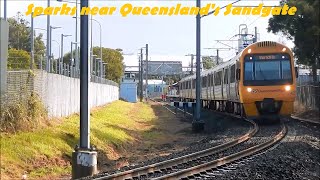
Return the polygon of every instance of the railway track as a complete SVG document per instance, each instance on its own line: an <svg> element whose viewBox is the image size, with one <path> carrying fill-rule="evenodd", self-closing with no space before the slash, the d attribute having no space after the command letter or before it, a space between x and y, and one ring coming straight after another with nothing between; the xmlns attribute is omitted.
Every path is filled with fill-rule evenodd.
<svg viewBox="0 0 320 180"><path fill-rule="evenodd" d="M236 163L243 159L254 155L271 147L278 142L285 136L287 129L283 123L280 132L273 136L268 138L268 140L260 141L252 140L254 136L258 134L259 128L257 124L249 120L245 120L253 125L247 133L231 141L193 153L149 165L136 168L129 170L107 175L107 174L93 179L101 180L102 179L115 179L113 180L122 179L134 179L132 180L141 179L203 179L215 177L215 174L219 172L217 168L226 166L227 164ZM166 107L170 112L175 113L170 108Z"/></svg>

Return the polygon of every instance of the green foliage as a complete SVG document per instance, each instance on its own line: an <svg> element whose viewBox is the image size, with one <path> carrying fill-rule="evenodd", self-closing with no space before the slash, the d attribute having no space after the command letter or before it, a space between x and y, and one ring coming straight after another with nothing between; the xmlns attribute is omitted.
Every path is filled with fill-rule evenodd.
<svg viewBox="0 0 320 180"><path fill-rule="evenodd" d="M71 64L71 52L69 52L65 54L63 58L63 63L67 64ZM73 50L73 59L75 59L75 54L76 56L75 51L75 50ZM79 59L80 57L80 51L79 53Z"/></svg>
<svg viewBox="0 0 320 180"><path fill-rule="evenodd" d="M206 56L202 57L203 68L205 69L205 70L213 68L216 64L217 63L215 63L213 58L209 56Z"/></svg>
<svg viewBox="0 0 320 180"><path fill-rule="evenodd" d="M106 78L108 79L119 83L122 75L123 75L124 67L122 52L122 49L114 49L106 48L102 47L102 59L104 63L107 63L106 70ZM65 54L63 58L64 63L69 64L70 62L71 56L71 52L69 52ZM100 56L100 47L93 47L93 54L98 56L97 57L98 59ZM75 51L73 51L73 58L75 58Z"/></svg>
<svg viewBox="0 0 320 180"><path fill-rule="evenodd" d="M122 75L123 75L124 67L122 52L123 51L119 49L113 50L115 49L106 48L102 48L102 58L103 62L107 63L106 71L106 75L107 79L109 79L119 83ZM100 52L100 47L94 47L93 50L93 54L98 55L99 58Z"/></svg>
<svg viewBox="0 0 320 180"><path fill-rule="evenodd" d="M32 131L16 133L17 134L1 134L1 163L11 165L1 167L1 175L0 179L16 179L20 178L24 171L28 170L28 175L30 179L59 179L55 176L61 177L61 175L70 174L71 168L71 164L67 162L71 156L74 147L79 141L79 116L75 114L60 121L51 120L51 125L47 127L42 127ZM112 156L115 152L113 148L116 147L121 151L125 147L132 148L132 143L140 139L140 137L146 136L145 133L149 133L158 121L154 111L150 105L142 103L128 103L120 101L116 101L104 107L101 107L91 112L91 130L90 134L92 144L96 146L101 153ZM156 141L159 137L151 136L146 137L150 141Z"/></svg>
<svg viewBox="0 0 320 180"><path fill-rule="evenodd" d="M27 51L23 50L21 50L13 49L13 48L8 50L8 64L7 66L9 70L12 69L17 69L15 68L22 69L26 69L30 67L30 62L31 60L30 55Z"/></svg>
<svg viewBox="0 0 320 180"><path fill-rule="evenodd" d="M0 128L2 132L28 131L32 129L37 128L42 120L47 118L47 112L43 104L40 99L35 93L31 93L31 94L26 100L22 100L17 103L6 105L1 112L0 116L1 118L0 124Z"/></svg>
<svg viewBox="0 0 320 180"><path fill-rule="evenodd" d="M29 52L31 51L31 29L29 25L29 23L25 18L19 11L16 16L11 18L8 18L9 26L9 48L12 48ZM40 33L37 37L35 34L34 45L35 63L39 64L40 63L40 59L45 53L45 46L43 40L42 42L43 34Z"/></svg>
<svg viewBox="0 0 320 180"><path fill-rule="evenodd" d="M315 69L317 60L319 65L320 56L319 49L319 38L320 34L319 19L319 0L283 0L279 3L282 5L287 3L289 7L293 6L297 6L297 11L295 15L291 16L276 16L272 17L269 21L268 32L281 33L289 39L294 40L295 47L293 49L295 56L298 60L297 62L304 65L311 66Z"/></svg>

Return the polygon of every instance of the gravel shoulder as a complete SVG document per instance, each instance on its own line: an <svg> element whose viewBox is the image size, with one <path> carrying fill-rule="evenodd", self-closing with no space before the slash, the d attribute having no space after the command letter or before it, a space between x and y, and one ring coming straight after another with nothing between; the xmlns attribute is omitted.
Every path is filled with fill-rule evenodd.
<svg viewBox="0 0 320 180"><path fill-rule="evenodd" d="M215 177L217 179L285 179L293 179L300 180L304 179L315 180L319 180L320 178L320 126L309 123L300 122L289 120L285 120L285 122L288 127L288 134L282 141L282 142L269 150L255 157L251 160L240 166L237 166L235 170L225 172L220 175Z"/></svg>

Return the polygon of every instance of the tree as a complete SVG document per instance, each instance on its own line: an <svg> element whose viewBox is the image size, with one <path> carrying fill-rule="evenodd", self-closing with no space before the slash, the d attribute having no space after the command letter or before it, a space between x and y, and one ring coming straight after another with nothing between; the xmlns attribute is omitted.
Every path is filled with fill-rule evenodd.
<svg viewBox="0 0 320 180"><path fill-rule="evenodd" d="M274 16L271 18L269 20L268 32L276 33L281 33L291 40L294 40L295 47L293 49L294 54L297 59L297 63L309 66L312 66L313 76L314 82L316 82L316 71L320 64L319 41L320 30L319 23L319 0L283 0L279 3L284 6L285 2L289 7L293 6L297 7L297 12L292 16L287 15L285 16Z"/></svg>
<svg viewBox="0 0 320 180"><path fill-rule="evenodd" d="M106 78L114 81L119 83L124 71L124 65L123 61L122 50L120 49L116 49L116 50L108 48L102 48L102 59L104 63L107 63L106 68ZM99 58L100 52L100 47L93 47L93 54L98 55Z"/></svg>
<svg viewBox="0 0 320 180"><path fill-rule="evenodd" d="M215 63L213 58L209 56L204 56L203 58L202 56L202 61L204 70L210 69L216 65L216 63Z"/></svg>
<svg viewBox="0 0 320 180"><path fill-rule="evenodd" d="M66 53L63 57L63 63L68 64L70 65L71 63L71 52ZM76 54L74 49L73 52L73 59L75 59L76 55L75 57ZM78 52L79 54L79 59L80 57L80 52Z"/></svg>
<svg viewBox="0 0 320 180"><path fill-rule="evenodd" d="M31 29L29 25L29 23L19 11L15 17L8 18L9 28L9 49L12 48L19 50L23 50L27 52L31 52ZM39 63L41 58L45 53L45 46L43 40L42 42L43 34L40 33L37 37L36 35L34 41L34 45L35 63L37 64Z"/></svg>
<svg viewBox="0 0 320 180"><path fill-rule="evenodd" d="M106 68L106 78L114 81L119 83L122 75L123 75L124 67L122 52L122 50L120 49L115 49L117 50L106 48L102 48L102 55L103 59L102 59L104 63L107 63ZM71 52L69 52L64 55L63 59L65 64L70 64L71 54ZM100 47L93 47L93 54L96 55L100 56ZM73 51L73 56L75 59L75 51Z"/></svg>
<svg viewBox="0 0 320 180"><path fill-rule="evenodd" d="M23 50L19 50L12 48L8 50L8 66L7 64L8 69L26 69L30 67L30 56L28 52Z"/></svg>

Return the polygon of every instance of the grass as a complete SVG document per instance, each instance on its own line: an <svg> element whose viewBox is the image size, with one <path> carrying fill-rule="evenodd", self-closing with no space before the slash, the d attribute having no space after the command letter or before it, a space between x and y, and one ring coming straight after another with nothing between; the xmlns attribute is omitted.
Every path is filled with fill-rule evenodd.
<svg viewBox="0 0 320 180"><path fill-rule="evenodd" d="M21 178L24 172L28 172L28 177L34 179L42 179L46 177L58 177L65 174L70 174L71 168L70 160L73 149L79 140L79 115L73 115L58 122L53 123L48 127L35 130L32 132L19 132L15 134L1 134L1 179L6 179ZM134 104L121 101L117 101L104 107L100 107L91 111L91 144L95 145L102 152L110 159L115 158L113 153L114 149L134 143L137 139L148 135L153 127L153 123L156 118L152 108L148 105L143 103L138 103Z"/></svg>

